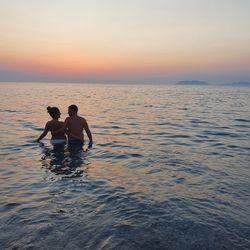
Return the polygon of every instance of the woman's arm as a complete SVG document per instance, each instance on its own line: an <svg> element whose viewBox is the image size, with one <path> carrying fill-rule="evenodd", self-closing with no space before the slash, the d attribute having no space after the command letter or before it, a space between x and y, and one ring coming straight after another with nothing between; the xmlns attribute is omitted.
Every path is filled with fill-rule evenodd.
<svg viewBox="0 0 250 250"><path fill-rule="evenodd" d="M36 141L38 142L46 136L49 131L49 129L48 122L45 127L43 132Z"/></svg>

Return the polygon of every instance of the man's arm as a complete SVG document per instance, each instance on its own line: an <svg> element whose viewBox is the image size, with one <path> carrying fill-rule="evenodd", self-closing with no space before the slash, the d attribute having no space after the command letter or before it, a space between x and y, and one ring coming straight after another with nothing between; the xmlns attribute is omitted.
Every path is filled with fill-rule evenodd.
<svg viewBox="0 0 250 250"><path fill-rule="evenodd" d="M61 128L53 132L53 134L57 134L66 133L67 135L76 139L78 139L82 140L84 138L75 135L69 132L68 130L69 124L69 119L71 118L67 117L64 122Z"/></svg>
<svg viewBox="0 0 250 250"><path fill-rule="evenodd" d="M87 122L85 119L84 124L84 128L86 132L89 139L89 144L92 144L92 135Z"/></svg>
<svg viewBox="0 0 250 250"><path fill-rule="evenodd" d="M53 134L59 134L57 133L61 134L59 133L65 133L67 128L68 128L69 124L69 117L67 117L64 122L61 128L55 131L53 131Z"/></svg>

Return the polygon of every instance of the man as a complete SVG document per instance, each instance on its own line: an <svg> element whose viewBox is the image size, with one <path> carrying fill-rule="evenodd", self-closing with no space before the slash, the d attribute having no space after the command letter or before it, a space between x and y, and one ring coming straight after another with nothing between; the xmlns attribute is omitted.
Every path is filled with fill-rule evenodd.
<svg viewBox="0 0 250 250"><path fill-rule="evenodd" d="M67 133L68 137L68 143L71 144L83 144L84 142L84 137L83 130L85 130L89 139L89 147L93 146L92 145L92 135L87 122L83 117L78 116L77 111L78 113L78 108L77 106L73 104L68 107L68 111L69 117L66 118L62 129Z"/></svg>

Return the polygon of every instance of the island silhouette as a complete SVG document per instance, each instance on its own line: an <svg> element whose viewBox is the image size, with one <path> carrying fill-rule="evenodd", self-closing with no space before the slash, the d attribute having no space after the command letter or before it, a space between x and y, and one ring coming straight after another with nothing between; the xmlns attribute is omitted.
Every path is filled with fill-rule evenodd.
<svg viewBox="0 0 250 250"><path fill-rule="evenodd" d="M209 83L204 81L194 80L182 80L184 81L180 81L175 84L179 85L209 85Z"/></svg>

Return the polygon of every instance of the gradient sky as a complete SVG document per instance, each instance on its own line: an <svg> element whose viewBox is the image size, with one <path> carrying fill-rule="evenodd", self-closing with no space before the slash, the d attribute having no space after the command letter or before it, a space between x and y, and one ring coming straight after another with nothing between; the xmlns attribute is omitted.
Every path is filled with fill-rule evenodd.
<svg viewBox="0 0 250 250"><path fill-rule="evenodd" d="M0 0L0 81L38 81L105 82L168 82L195 79L216 82L250 81L250 0L244 0L105 0L15 0Z"/></svg>

